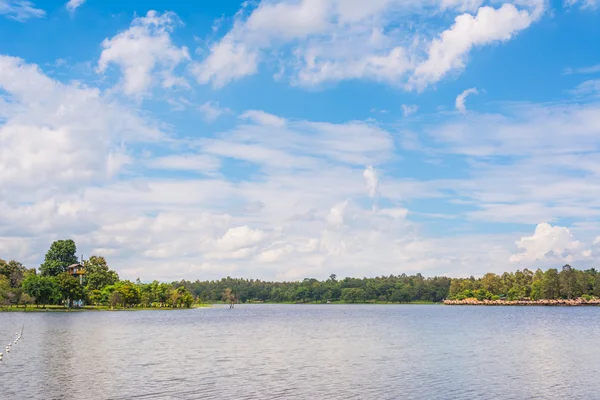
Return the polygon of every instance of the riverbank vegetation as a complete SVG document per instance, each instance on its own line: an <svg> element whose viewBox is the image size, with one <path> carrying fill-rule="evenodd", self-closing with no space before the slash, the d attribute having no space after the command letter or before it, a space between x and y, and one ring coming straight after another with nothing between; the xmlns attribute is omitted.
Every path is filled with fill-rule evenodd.
<svg viewBox="0 0 600 400"><path fill-rule="evenodd" d="M596 269L578 270L568 265L564 265L560 272L553 267L544 272L539 269L534 272L526 269L512 273L505 273L501 275L489 273L478 279L473 278L463 279L452 279L448 294L448 298L452 300L476 299L480 301L487 300L506 300L510 301L521 300L554 300L565 299L569 300L580 298L589 301L600 297L600 274Z"/></svg>
<svg viewBox="0 0 600 400"><path fill-rule="evenodd" d="M183 308L198 304L223 302L234 303L438 303L448 300L447 304L469 303L474 304L512 304L516 302L548 301L548 304L563 304L559 300L578 300L578 304L595 304L600 297L600 273L594 269L578 270L566 264L560 271L554 268L546 270L506 272L501 275L489 273L480 278L424 277L420 274L408 276L404 274L369 278L339 278L333 274L323 281L311 278L293 282L273 282L251 279L227 278L209 281L181 281L169 283L121 280L116 272L110 269L105 258L93 255L81 265L85 272L81 277L68 271L69 265L78 265L75 243L71 240L61 240L52 244L39 270L27 268L17 261L6 262L0 259L0 308L59 306L68 308L84 305L98 309Z"/></svg>
<svg viewBox="0 0 600 400"><path fill-rule="evenodd" d="M331 302L354 303L377 302L385 303L440 302L447 297L451 279L444 277L426 278L419 274L411 276L403 275L371 278L350 278L338 279L336 275L332 275L326 280L308 279L298 282L272 282L260 280L248 279L224 278L220 280L206 281L197 280L193 282L183 280L177 283L184 287L194 296L203 302L217 302L222 300L224 291L229 288L235 294L237 302L308 303L322 303Z"/></svg>
<svg viewBox="0 0 600 400"><path fill-rule="evenodd" d="M0 260L0 309L9 310L21 307L26 311L27 307L44 308L58 305L68 309L75 307L80 309L84 304L98 309L171 308L190 308L194 302L193 296L183 286L161 282L142 283L139 279L135 282L120 279L117 273L109 268L105 258L94 255L80 264L76 256L76 246L72 240L60 240L53 243L38 271L34 268L26 268L21 262ZM70 272L68 267L73 265L78 266Z"/></svg>

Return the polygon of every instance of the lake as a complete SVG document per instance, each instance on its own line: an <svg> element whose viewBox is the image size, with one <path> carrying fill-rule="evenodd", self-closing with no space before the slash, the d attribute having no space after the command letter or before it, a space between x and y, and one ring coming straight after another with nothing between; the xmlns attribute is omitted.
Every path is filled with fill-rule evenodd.
<svg viewBox="0 0 600 400"><path fill-rule="evenodd" d="M587 399L600 397L600 307L480 307L429 305L238 305L234 310L220 306L207 309L160 311L42 313L0 313L0 344L4 347L24 325L23 338L0 364L0 399L377 399Z"/></svg>

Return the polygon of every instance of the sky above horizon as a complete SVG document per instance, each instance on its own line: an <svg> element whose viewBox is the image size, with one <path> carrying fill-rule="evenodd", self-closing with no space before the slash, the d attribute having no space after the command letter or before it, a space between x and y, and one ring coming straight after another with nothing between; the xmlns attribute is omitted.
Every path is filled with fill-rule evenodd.
<svg viewBox="0 0 600 400"><path fill-rule="evenodd" d="M149 280L214 279L228 276L276 280L402 274L465 276L524 269L559 267L566 263L582 270L600 265L600 0L379 0L147 1L49 0L0 0L0 259L17 259L30 267L38 267L53 240L73 238L81 255L103 255L122 278Z"/></svg>

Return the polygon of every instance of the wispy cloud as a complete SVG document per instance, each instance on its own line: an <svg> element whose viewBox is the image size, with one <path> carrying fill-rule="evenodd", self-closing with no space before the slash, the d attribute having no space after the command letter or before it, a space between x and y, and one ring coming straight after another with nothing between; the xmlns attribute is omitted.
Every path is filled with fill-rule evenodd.
<svg viewBox="0 0 600 400"><path fill-rule="evenodd" d="M469 95L473 94L477 94L479 93L477 89L478 88L471 88L464 91L456 97L455 104L456 109L461 112L464 113L466 112L466 104L465 106L466 99Z"/></svg>
<svg viewBox="0 0 600 400"><path fill-rule="evenodd" d="M404 116L407 117L414 114L418 111L418 106L416 105L412 105L402 104L401 108Z"/></svg>
<svg viewBox="0 0 600 400"><path fill-rule="evenodd" d="M43 18L47 13L43 10L35 7L35 6L32 2L24 0L0 0L0 15L4 15L11 19L23 22L29 19L36 18Z"/></svg>
<svg viewBox="0 0 600 400"><path fill-rule="evenodd" d="M69 0L66 5L66 9L70 12L73 12L85 2L85 0Z"/></svg>
<svg viewBox="0 0 600 400"><path fill-rule="evenodd" d="M210 101L203 104L198 107L199 111L203 114L204 119L208 122L213 122L217 120L220 116L233 112L229 108L221 107L218 102Z"/></svg>
<svg viewBox="0 0 600 400"><path fill-rule="evenodd" d="M592 74L600 72L600 64L596 65L576 68L566 68L563 72L563 74L567 75L574 74Z"/></svg>

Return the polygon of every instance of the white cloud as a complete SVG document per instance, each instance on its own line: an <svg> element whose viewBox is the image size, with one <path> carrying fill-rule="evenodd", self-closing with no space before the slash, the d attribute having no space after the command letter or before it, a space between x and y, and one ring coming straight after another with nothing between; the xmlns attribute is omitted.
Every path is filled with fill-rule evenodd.
<svg viewBox="0 0 600 400"><path fill-rule="evenodd" d="M69 12L73 12L85 2L85 0L69 0L66 5L66 7Z"/></svg>
<svg viewBox="0 0 600 400"><path fill-rule="evenodd" d="M463 113L466 112L466 108L465 103L467 97L471 94L478 94L478 90L475 88L471 88L464 91L456 97L455 106L457 110Z"/></svg>
<svg viewBox="0 0 600 400"><path fill-rule="evenodd" d="M535 156L563 155L580 152L584 153L597 147L597 139L600 132L600 104L592 102L581 104L566 103L547 104L525 104L508 105L503 108L501 113L473 113L457 116L446 121L428 131L431 137L443 147L442 151L472 156L508 155ZM483 136L480 132L487 132Z"/></svg>
<svg viewBox="0 0 600 400"><path fill-rule="evenodd" d="M199 111L203 114L205 120L210 123L216 121L220 116L224 114L231 113L231 110L220 106L218 102L210 101L203 104L198 107Z"/></svg>
<svg viewBox="0 0 600 400"><path fill-rule="evenodd" d="M154 169L162 170L189 171L201 172L208 175L213 174L219 169L221 165L220 161L217 157L201 154L178 154L174 155L151 158L148 162L148 166Z"/></svg>
<svg viewBox="0 0 600 400"><path fill-rule="evenodd" d="M593 244L594 245L596 245L600 244L600 236L597 236L594 241Z"/></svg>
<svg viewBox="0 0 600 400"><path fill-rule="evenodd" d="M588 80L581 83L576 88L571 91L572 94L579 96L600 96L600 79L596 79L594 80Z"/></svg>
<svg viewBox="0 0 600 400"><path fill-rule="evenodd" d="M158 81L164 89L178 86L187 86L185 79L176 75L174 71L177 66L190 58L187 47L178 47L172 43L170 33L178 20L177 15L171 12L160 14L155 11L149 11L145 17L136 17L133 21L130 28L109 39L105 39L102 44L103 48L97 67L98 73L104 73L111 63L117 65L123 73L122 88L126 94L134 96L144 95Z"/></svg>
<svg viewBox="0 0 600 400"><path fill-rule="evenodd" d="M404 208L386 208L378 210L378 213L391 217L391 218L402 219L406 218L409 212L408 209Z"/></svg>
<svg viewBox="0 0 600 400"><path fill-rule="evenodd" d="M372 199L377 193L379 185L379 180L378 175L376 171L373 167L369 165L363 172L363 176L366 182L368 190L369 195Z"/></svg>
<svg viewBox="0 0 600 400"><path fill-rule="evenodd" d="M402 104L402 108L403 114L406 118L407 117L414 114L418 111L418 106L416 105L410 105Z"/></svg>
<svg viewBox="0 0 600 400"><path fill-rule="evenodd" d="M538 16L538 10L528 11L524 9L519 10L514 5L506 3L497 9L487 6L479 8L475 16L466 13L456 17L454 25L440 34L438 38L432 41L429 47L427 59L415 68L414 74L409 83L418 89L422 89L428 84L437 82L449 72L453 70L460 70L465 67L466 57L473 47L508 40L521 31L527 28Z"/></svg>
<svg viewBox="0 0 600 400"><path fill-rule="evenodd" d="M529 237L523 237L515 243L519 248L525 251L512 255L509 260L512 262L534 262L540 260L562 260L570 262L581 248L581 243L573 239L572 235L569 229L565 227L553 226L547 223L542 223L537 225L534 235Z"/></svg>
<svg viewBox="0 0 600 400"><path fill-rule="evenodd" d="M220 42L216 43L211 47L209 56L201 63L196 63L192 65L191 70L196 77L199 83L212 83L214 87L219 88L235 80L257 72L259 55L256 51L250 50L243 44L235 44L231 38L224 37Z"/></svg>
<svg viewBox="0 0 600 400"><path fill-rule="evenodd" d="M32 18L43 18L47 13L43 10L35 7L31 1L21 0L0 0L0 15L4 15L11 19L19 21L25 21Z"/></svg>
<svg viewBox="0 0 600 400"><path fill-rule="evenodd" d="M240 119L248 119L265 126L282 127L286 125L286 120L283 118L265 112L261 110L249 110L240 115Z"/></svg>
<svg viewBox="0 0 600 400"><path fill-rule="evenodd" d="M249 228L248 226L241 226L239 227L231 228L220 238L215 243L218 249L226 251L236 251L254 246L263 241L267 236L264 231Z"/></svg>
<svg viewBox="0 0 600 400"><path fill-rule="evenodd" d="M559 262L597 257L597 247L591 247L600 215L600 157L597 153L600 115L598 104L520 104L501 109L503 114L451 113L430 116L417 151L443 160L445 155L465 161L459 177L419 180L411 174L398 178L394 133L373 121L319 122L279 116L255 109L245 113L234 127L217 133L206 130L191 140L188 131L178 131L166 140L154 124L96 89L78 84L63 84L44 75L38 68L15 58L1 57L0 62L0 222L0 252L37 266L52 240L72 236L85 255L97 252L110 256L109 262L124 278L163 279L213 279L227 275L276 279L323 278L333 273L355 276L422 272L458 276L511 269L506 260L555 266ZM523 251L513 254L515 234L463 234L458 231L475 223L553 221L565 217L589 222L586 235L576 223L568 227L553 226L518 241ZM442 209L448 201L456 208L451 237L433 216L413 211L411 205L422 199L433 199ZM365 191L365 178L370 194L381 199L382 208L374 209L364 202ZM430 218L431 224L416 223L412 217ZM229 168L230 159L242 167Z"/></svg>
<svg viewBox="0 0 600 400"><path fill-rule="evenodd" d="M479 8L481 0L404 1L380 0L366 3L353 0L282 0L277 2L263 1L248 13L245 7L236 16L232 29L219 40L211 45L207 56L200 62L194 64L192 70L199 82L219 87L246 76L256 74L260 64L279 64L278 78L286 72L294 85L312 86L352 79L368 79L410 89L421 89L442 79L448 72L463 69L470 50L474 47L508 40L536 20L543 9L543 1L515 2L520 8L508 2L497 9L488 6ZM450 13L462 12L456 18L454 25L435 38L430 38L417 26L399 26L397 21L414 17L420 21L439 14L439 10ZM475 17L467 12L476 12Z"/></svg>
<svg viewBox="0 0 600 400"><path fill-rule="evenodd" d="M344 224L344 214L345 210L348 205L348 200L346 200L333 206L330 210L327 216L327 223L333 226L338 227Z"/></svg>
<svg viewBox="0 0 600 400"><path fill-rule="evenodd" d="M126 150L122 147L123 143L158 139L162 136L160 132L147 124L127 108L107 100L98 90L74 84L65 85L51 79L42 73L37 66L28 64L17 58L0 56L0 88L7 93L4 120L0 125L0 179L3 183L0 189L0 196L12 193L10 198L19 201L18 193L29 194L26 198L32 199L33 192L45 187L50 181L52 189L75 190L79 184L106 181L116 174L129 160Z"/></svg>

